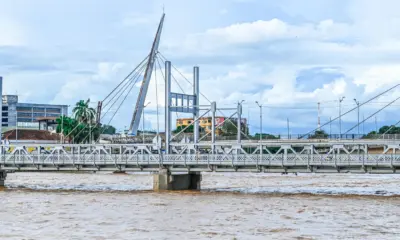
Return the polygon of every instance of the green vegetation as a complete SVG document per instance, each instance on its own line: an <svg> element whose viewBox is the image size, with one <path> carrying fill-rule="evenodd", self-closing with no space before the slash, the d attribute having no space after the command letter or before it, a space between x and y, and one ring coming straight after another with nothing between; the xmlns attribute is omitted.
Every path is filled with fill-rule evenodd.
<svg viewBox="0 0 400 240"><path fill-rule="evenodd" d="M109 125L99 126L96 123L96 112L93 108L89 107L89 98L87 101L81 100L77 103L73 110L73 117L61 116L56 119L57 125L56 132L64 135L69 143L90 143L90 138L94 139L98 139L101 133L108 134L115 134L116 130L114 127Z"/></svg>
<svg viewBox="0 0 400 240"><path fill-rule="evenodd" d="M84 100L80 100L80 101L76 103L76 105L73 110L73 115L75 119L81 123L84 123L89 124L95 122L96 110L90 107L89 106L90 99L89 99L85 102Z"/></svg>
<svg viewBox="0 0 400 240"><path fill-rule="evenodd" d="M222 129L222 135L225 136L233 136L237 134L237 123L232 121L226 121L222 126L221 131ZM241 129L242 133L248 133L249 131L248 127L244 124L241 124Z"/></svg>
<svg viewBox="0 0 400 240"><path fill-rule="evenodd" d="M309 139L326 139L328 138L328 134L323 130L318 130L316 131L315 131L313 135L309 136Z"/></svg>
<svg viewBox="0 0 400 240"><path fill-rule="evenodd" d="M378 132L374 131L372 131L362 138L369 139L375 138L383 134L400 134L400 127L398 127L393 125L391 126L384 126L380 128Z"/></svg>
<svg viewBox="0 0 400 240"><path fill-rule="evenodd" d="M184 129L185 129L184 132L185 133L193 133L194 131L194 126L192 125L188 126L190 127L183 125L182 126L178 126L174 131L173 129L173 133L177 134L178 133L182 131ZM201 127L199 127L199 132L204 132L204 129Z"/></svg>

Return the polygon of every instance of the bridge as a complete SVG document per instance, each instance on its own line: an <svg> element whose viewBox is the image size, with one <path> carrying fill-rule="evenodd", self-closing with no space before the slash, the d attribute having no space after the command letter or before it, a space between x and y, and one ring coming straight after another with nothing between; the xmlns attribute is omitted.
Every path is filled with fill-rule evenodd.
<svg viewBox="0 0 400 240"><path fill-rule="evenodd" d="M225 142L189 144L171 143L171 153L165 153L161 145L155 144L102 145L27 145L1 146L0 171L0 185L4 185L7 171L60 171L88 171L147 172L154 173L154 190L165 190L200 189L201 172L240 172L273 173L367 173L391 174L399 173L400 165L400 140L374 140L343 141L321 140L298 140L296 141L266 141L258 142L244 141L240 143Z"/></svg>
<svg viewBox="0 0 400 240"><path fill-rule="evenodd" d="M209 101L207 105L200 105L199 74L199 67L193 67L193 81L186 80L193 85L193 94L172 92L171 79L176 80L172 74L173 65L161 55L158 49L165 14L160 22L150 54L102 101L98 103L95 122L97 126L121 99L119 105L110 120L111 121L145 70L129 131L133 136L137 133L141 117L144 110L147 91L154 67L158 63L161 72L165 73L162 79L165 83L165 139L161 139L158 128L156 137L152 143L139 143L135 140L133 144L125 144L122 139L120 144L102 144L97 140L88 142L92 144L60 144L46 145L28 144L0 145L0 186L4 186L8 172L37 171L43 172L54 171L74 171L150 172L154 174L153 190L169 190L200 189L201 172L231 172L288 173L398 173L400 168L400 139L396 137L392 138L360 139L342 139L343 135L341 131L338 139L331 139L325 136L321 139L314 139L318 130L330 123L355 110L390 91L400 86L400 83L362 103L358 103L356 107L344 113L304 135L298 136L297 139L249 140L241 139L247 136L241 129L242 101L232 108L217 108L217 103ZM172 113L192 114L193 122L176 134L172 134ZM218 139L215 131L229 120L237 130L235 140ZM211 127L209 132L201 135L199 131L199 120L207 114L211 114ZM233 111L232 115L222 122L216 123L216 112ZM189 126L193 126L193 136L189 139L181 136ZM358 121L358 124L343 134L348 133L363 123ZM379 112L399 99L399 97L375 113ZM91 139L92 127L85 139ZM260 128L262 133L262 119L260 119ZM160 57L164 64L164 70L160 61ZM365 121L374 115L370 115Z"/></svg>

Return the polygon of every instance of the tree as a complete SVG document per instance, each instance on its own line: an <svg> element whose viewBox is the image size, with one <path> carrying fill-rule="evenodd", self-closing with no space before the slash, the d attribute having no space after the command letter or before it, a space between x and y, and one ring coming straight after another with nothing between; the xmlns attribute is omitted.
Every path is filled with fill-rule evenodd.
<svg viewBox="0 0 400 240"><path fill-rule="evenodd" d="M390 134L400 134L400 127L397 127L393 125L391 126L384 126L379 129L379 134L385 134L383 133Z"/></svg>
<svg viewBox="0 0 400 240"><path fill-rule="evenodd" d="M60 133L64 135L64 136L68 136L71 135L72 131L74 131L74 127L75 129L77 125L77 121L75 119L68 117L64 116L60 116L60 117L56 119L57 126L56 131L58 133Z"/></svg>
<svg viewBox="0 0 400 240"><path fill-rule="evenodd" d="M372 131L362 138L376 138L383 134L400 134L400 127L397 127L393 125L391 126L382 126L379 130L378 132L374 131Z"/></svg>
<svg viewBox="0 0 400 240"><path fill-rule="evenodd" d="M237 124L234 122L228 120L223 124L221 129L223 133L222 135L227 136L229 136L236 135L238 130L237 129ZM243 124L241 124L241 130L242 134L245 133L249 133L247 125Z"/></svg>
<svg viewBox="0 0 400 240"><path fill-rule="evenodd" d="M110 125L103 125L101 128L101 133L103 134L107 134L112 135L116 133L116 128Z"/></svg>
<svg viewBox="0 0 400 240"><path fill-rule="evenodd" d="M328 138L328 134L323 130L318 130L314 132L314 134L309 136L309 139L326 139Z"/></svg>
<svg viewBox="0 0 400 240"><path fill-rule="evenodd" d="M84 100L80 100L80 101L76 103L76 105L73 110L73 113L74 117L78 122L83 123L90 124L94 122L95 120L96 112L94 108L89 107L90 98L85 102Z"/></svg>

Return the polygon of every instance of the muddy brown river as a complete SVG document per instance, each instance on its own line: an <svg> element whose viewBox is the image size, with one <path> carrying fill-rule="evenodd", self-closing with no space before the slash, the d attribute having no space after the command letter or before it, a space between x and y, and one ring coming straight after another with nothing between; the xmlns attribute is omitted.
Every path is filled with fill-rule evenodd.
<svg viewBox="0 0 400 240"><path fill-rule="evenodd" d="M162 192L158 193L152 192L152 176L147 174L135 174L87 173L77 174L55 173L17 173L8 175L5 188L0 190L0 239L179 239L400 239L400 175L360 175L308 174L292 175L239 173L219 174L203 174L202 191Z"/></svg>

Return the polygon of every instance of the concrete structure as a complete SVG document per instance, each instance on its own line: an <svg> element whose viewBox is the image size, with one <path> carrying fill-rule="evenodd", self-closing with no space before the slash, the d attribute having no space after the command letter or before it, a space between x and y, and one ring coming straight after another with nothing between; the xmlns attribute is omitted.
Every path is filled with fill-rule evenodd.
<svg viewBox="0 0 400 240"><path fill-rule="evenodd" d="M7 172L3 170L0 170L0 187L4 187L6 178L7 176Z"/></svg>
<svg viewBox="0 0 400 240"><path fill-rule="evenodd" d="M40 117L36 119L39 124L39 130L54 131L56 131L57 126L57 122L56 121L57 117Z"/></svg>
<svg viewBox="0 0 400 240"><path fill-rule="evenodd" d="M2 127L16 127L18 122L18 127L37 129L39 129L39 124L37 120L44 117L58 117L62 115L67 115L68 111L68 106L66 105L39 104L33 103L22 103L18 102L18 95L2 95Z"/></svg>
<svg viewBox="0 0 400 240"><path fill-rule="evenodd" d="M166 169L161 169L158 173L153 175L153 191L168 190L200 190L201 179L201 175L199 172L186 174L177 174L173 175Z"/></svg>

